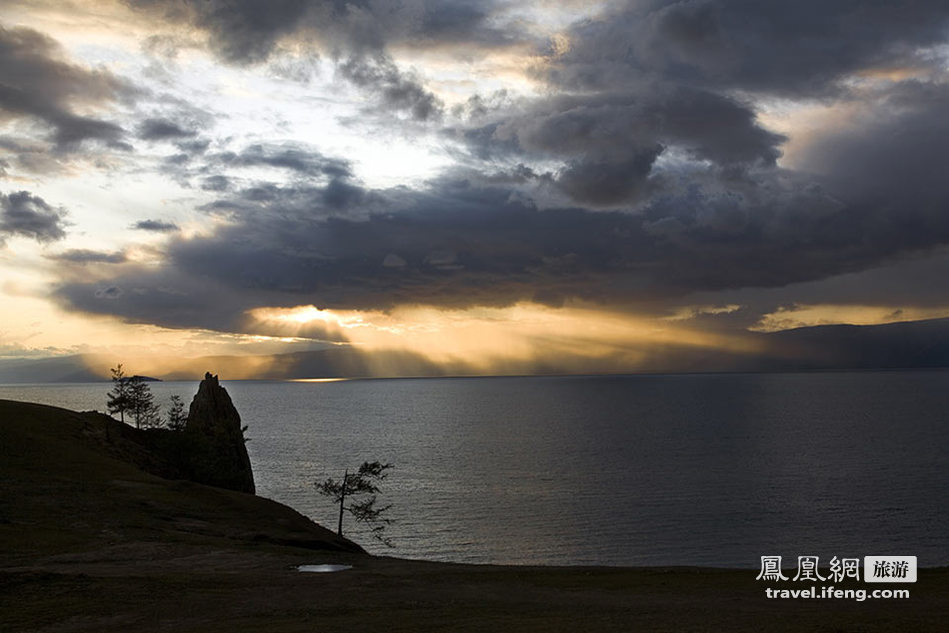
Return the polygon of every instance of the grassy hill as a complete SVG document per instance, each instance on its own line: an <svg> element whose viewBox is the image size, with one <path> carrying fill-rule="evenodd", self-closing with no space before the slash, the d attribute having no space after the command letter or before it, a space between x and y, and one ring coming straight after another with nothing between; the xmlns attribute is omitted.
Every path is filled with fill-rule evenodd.
<svg viewBox="0 0 949 633"><path fill-rule="evenodd" d="M162 472L166 466L148 448L147 431L139 431L99 413L77 413L52 407L0 400L0 444L5 455L0 463L0 536L4 545L4 562L25 561L34 556L81 549L92 551L120 543L154 541L197 544L222 539L238 544L269 542L310 548L358 552L361 548L306 519L294 510L262 498L184 481L164 479L149 472Z"/></svg>
<svg viewBox="0 0 949 633"><path fill-rule="evenodd" d="M22 632L197 631L289 633L323 631L669 631L692 630L723 631L944 631L949 614L949 569L924 570L908 601L768 601L754 570L576 568L469 566L372 557L287 507L256 496L160 477L162 466L139 433L100 414L74 412L38 405L0 401L0 631ZM332 574L297 573L297 564L346 563L354 569Z"/></svg>

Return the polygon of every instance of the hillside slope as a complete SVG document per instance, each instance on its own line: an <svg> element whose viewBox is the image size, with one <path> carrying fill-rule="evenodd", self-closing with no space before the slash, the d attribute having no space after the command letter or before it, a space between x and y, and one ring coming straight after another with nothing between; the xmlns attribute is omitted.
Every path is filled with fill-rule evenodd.
<svg viewBox="0 0 949 633"><path fill-rule="evenodd" d="M77 413L52 407L0 400L0 442L4 455L0 463L0 541L5 545L0 552L0 561L7 564L58 551L93 550L119 543L151 541L214 544L215 540L226 539L228 544L269 542L318 549L359 552L356 545L315 524L293 510L264 498L184 481L165 479L145 471L162 472L163 464L136 435L145 434L97 413Z"/></svg>

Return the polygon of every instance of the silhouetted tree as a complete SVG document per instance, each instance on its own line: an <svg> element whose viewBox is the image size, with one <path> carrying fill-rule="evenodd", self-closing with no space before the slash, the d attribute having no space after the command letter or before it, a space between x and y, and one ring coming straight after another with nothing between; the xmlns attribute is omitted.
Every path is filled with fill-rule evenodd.
<svg viewBox="0 0 949 633"><path fill-rule="evenodd" d="M127 376L124 371L122 363L111 369L113 388L108 394L107 407L110 413L120 413L120 421L124 422L125 413L129 412L137 428L153 428L161 425L160 409L154 402L154 398L149 386L142 376Z"/></svg>
<svg viewBox="0 0 949 633"><path fill-rule="evenodd" d="M391 541L383 535L384 528L393 521L383 515L391 506L376 507L377 495L380 491L378 486L388 475L387 471L392 464L377 462L364 462L354 475L345 471L342 481L337 481L331 478L314 484L320 494L331 497L339 504L338 536L342 536L343 511L349 511L355 520L368 526L374 538L391 547ZM350 504L345 505L348 497ZM363 497L358 501L354 500L358 497Z"/></svg>
<svg viewBox="0 0 949 633"><path fill-rule="evenodd" d="M147 382L140 376L132 376L128 380L130 403L130 411L134 419L137 428L155 428L161 426L160 408L154 402L154 397Z"/></svg>
<svg viewBox="0 0 949 633"><path fill-rule="evenodd" d="M120 421L124 422L124 413L131 408L130 394L128 378L123 370L123 366L120 362L116 367L110 369L113 386L112 390L108 394L107 407L110 414L120 413Z"/></svg>
<svg viewBox="0 0 949 633"><path fill-rule="evenodd" d="M187 414L184 409L184 405L180 396L176 395L171 395L171 403L167 415L167 425L171 430L178 431L183 430L187 421Z"/></svg>

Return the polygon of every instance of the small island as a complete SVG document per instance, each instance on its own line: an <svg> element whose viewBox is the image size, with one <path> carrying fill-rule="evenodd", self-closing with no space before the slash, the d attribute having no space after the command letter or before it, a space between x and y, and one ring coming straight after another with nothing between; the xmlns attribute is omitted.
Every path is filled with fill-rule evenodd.
<svg viewBox="0 0 949 633"><path fill-rule="evenodd" d="M145 382L163 382L163 380L159 378L149 376L139 375L135 374L129 378L139 380Z"/></svg>

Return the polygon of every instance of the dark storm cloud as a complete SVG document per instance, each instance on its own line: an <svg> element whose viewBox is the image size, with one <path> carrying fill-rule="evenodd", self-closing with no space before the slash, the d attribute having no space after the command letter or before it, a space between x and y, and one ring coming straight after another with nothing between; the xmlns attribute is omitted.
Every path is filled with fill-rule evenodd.
<svg viewBox="0 0 949 633"><path fill-rule="evenodd" d="M204 164L197 168L197 174L215 174L202 177L200 184L201 189L227 195L203 206L205 211L245 214L258 213L265 217L275 214L327 215L352 210L364 216L377 205L378 197L356 183L350 162L344 159L327 156L302 143L272 143L252 145L241 150L204 155ZM240 169L262 167L278 169L291 178L289 182L260 181L241 176ZM185 176L196 172L184 170Z"/></svg>
<svg viewBox="0 0 949 633"><path fill-rule="evenodd" d="M41 97L46 100L61 104L74 100L95 103L116 98L128 88L120 80L105 71L92 71L73 65L62 59L62 51L56 42L40 32L23 27L9 29L0 27L0 71L3 84Z"/></svg>
<svg viewBox="0 0 949 633"><path fill-rule="evenodd" d="M372 196L361 187L351 184L340 178L334 178L321 192L322 203L327 207L334 210L341 210L355 208L367 202Z"/></svg>
<svg viewBox="0 0 949 633"><path fill-rule="evenodd" d="M548 57L539 71L550 92L528 100L468 103L445 134L467 143L472 171L446 173L422 187L373 191L360 186L348 161L324 155L301 143L262 143L232 152L201 154L181 151L178 168L221 196L203 209L227 214L228 221L199 236L169 235L163 267L115 266L91 280L62 282L55 295L68 308L170 326L233 330L248 328L243 312L261 306L387 309L404 303L457 307L506 304L525 299L556 306L577 299L662 314L698 295L741 294L749 288L778 289L850 276L870 299L878 292L860 271L889 266L949 244L949 185L943 162L949 147L949 91L935 80L894 82L861 92L840 82L848 74L896 64L932 65L921 49L946 39L945 5L921 0L911 10L881 3L639 1L571 29L569 50ZM254 24L257 9L238 1L222 16L220 1L177 3L186 19L209 31L224 58L244 63L263 60L282 39L311 27L313 15L345 16L352 47L340 53L339 73L376 96L382 106L424 121L446 117L444 107L416 78L394 66L383 45L406 31L395 8L390 25L378 21L380 5L276 3L270 16ZM785 137L767 129L757 118L755 98L763 93L776 96L866 99L851 118L801 149L807 174L779 166ZM489 21L487 10L442 1L411 27L431 40L469 37ZM764 312L793 299L776 295L747 301L753 306L704 317L750 325ZM243 167L279 169L285 183L241 179Z"/></svg>
<svg viewBox="0 0 949 633"><path fill-rule="evenodd" d="M176 223L166 222L158 220L149 220L136 221L132 226L133 229L154 232L175 232L181 229Z"/></svg>
<svg viewBox="0 0 949 633"><path fill-rule="evenodd" d="M220 175L206 177L202 182L200 186L202 190L220 192L226 191L230 186L230 182L227 177Z"/></svg>
<svg viewBox="0 0 949 633"><path fill-rule="evenodd" d="M29 117L41 120L52 128L52 139L59 149L69 148L85 140L99 140L116 147L128 148L122 141L123 131L117 124L102 120L73 113L74 105L95 105L130 97L134 90L119 79L104 71L92 71L71 64L64 60L58 44L43 34L28 28L0 28L0 116L17 117Z"/></svg>
<svg viewBox="0 0 949 633"><path fill-rule="evenodd" d="M4 238L18 235L34 239L40 242L48 242L63 239L66 235L64 228L64 211L54 208L38 196L33 195L26 191L21 191L8 194L0 194L0 244Z"/></svg>
<svg viewBox="0 0 949 633"><path fill-rule="evenodd" d="M640 149L633 147L625 148L624 155L619 157L597 157L572 160L558 175L558 185L574 200L594 205L611 205L631 201L644 195L649 174L656 159L662 151L662 146L656 145L652 147Z"/></svg>
<svg viewBox="0 0 949 633"><path fill-rule="evenodd" d="M945 176L945 157L949 147L949 121L945 116L949 103L949 85L910 81L902 83L879 96L863 114L855 115L851 122L827 134L810 146L804 156L805 163L825 175L836 196L847 202L847 207L838 216L832 229L812 237L816 241L831 239L847 232L858 231L862 244L873 245L879 257L928 248L946 242L949 231L949 181Z"/></svg>
<svg viewBox="0 0 949 633"><path fill-rule="evenodd" d="M516 23L501 24L497 17L497 9L503 7L503 3L492 0L469 2L465 0L422 0L418 2L385 3L362 0L344 3L333 0L333 10L327 10L323 2L323 26L316 29L321 35L340 47L357 52L380 51L393 44L421 48L459 47L468 49L504 47L515 43L523 36Z"/></svg>
<svg viewBox="0 0 949 633"><path fill-rule="evenodd" d="M183 128L175 122L167 119L147 119L141 123L138 129L138 138L145 140L177 140L191 138L198 134L193 130Z"/></svg>
<svg viewBox="0 0 949 633"><path fill-rule="evenodd" d="M476 39L489 44L502 44L510 42L511 35L488 24L492 16L495 3L490 1L472 2L465 0L440 0L425 3L426 8L419 26L417 36L437 42L455 42Z"/></svg>
<svg viewBox="0 0 949 633"><path fill-rule="evenodd" d="M575 25L566 54L552 53L540 71L554 94L490 114L491 121L446 132L465 141L476 158L513 161L560 160L562 168L534 179L548 178L575 202L588 206L619 206L638 213L649 243L664 253L649 262L657 268L647 276L670 292L755 286L772 287L845 273L905 257L949 241L946 180L939 175L949 143L944 114L947 108L942 84L921 81L892 84L871 95L870 112L813 144L806 161L808 175L777 168L784 138L759 124L753 102L738 100L734 89L804 96L846 93L839 80L849 73L905 65L934 68L941 58L920 49L946 41L949 12L942 3L920 2L918 15L902 8L853 2L829 3L687 2L632 3L602 18ZM632 276L615 269L615 287L629 287ZM556 96L565 87L571 96Z"/></svg>
<svg viewBox="0 0 949 633"><path fill-rule="evenodd" d="M32 140L24 138L14 138L7 136L0 136L0 150L6 150L7 156L13 164L22 169L31 172L38 173L55 174L62 169L62 155L50 151L49 145L45 142Z"/></svg>
<svg viewBox="0 0 949 633"><path fill-rule="evenodd" d="M920 49L945 42L949 13L943 0L921 0L910 3L806 0L794 2L761 2L757 0L657 0L630 2L597 19L578 23L570 33L572 48L542 71L554 83L575 87L610 89L651 78L716 89L742 89L790 95L817 95L838 89L837 82L848 74L868 68L935 65L940 62Z"/></svg>
<svg viewBox="0 0 949 633"><path fill-rule="evenodd" d="M426 0L417 2L389 3L366 0L276 0L266 3L255 0L124 0L128 5L177 24L187 24L208 33L210 46L225 61L241 64L256 63L267 60L284 39L308 40L315 37L330 48L351 52L379 52L392 42L420 46L458 45L495 46L508 45L515 41L516 25L506 28L495 24L495 2L468 2L464 0Z"/></svg>
<svg viewBox="0 0 949 633"><path fill-rule="evenodd" d="M405 301L458 303L481 302L495 303L513 300L509 285L523 285L531 275L529 267L541 264L542 253L554 249L558 231L556 215L543 219L541 212L506 200L508 191L468 189L460 184L444 192L403 201L413 206L398 213L375 214L364 220L329 218L317 222L303 216L259 219L257 214L246 218L246 223L207 243L179 242L168 255L186 270L200 269L224 285L238 284L250 293L261 290L307 296L325 306L389 307ZM227 254L217 249L225 243L242 244Z"/></svg>
<svg viewBox="0 0 949 633"><path fill-rule="evenodd" d="M892 315L898 318L900 309L946 309L949 295L949 250L945 247L937 247L891 261L884 259L882 264L856 271L789 285L739 289L713 293L696 293L683 298L683 305L734 305L743 307L733 312L708 315L700 320L707 328L743 329L755 326L760 322L763 315L772 314L779 310L811 305L877 306L898 311Z"/></svg>
<svg viewBox="0 0 949 633"><path fill-rule="evenodd" d="M49 256L49 258L61 262L77 264L100 263L119 264L127 261L127 256L122 252L104 252L85 249L71 249L64 252Z"/></svg>
<svg viewBox="0 0 949 633"><path fill-rule="evenodd" d="M702 90L652 84L641 92L599 93L582 96L557 97L540 100L491 124L460 133L455 129L448 133L464 140L476 156L483 158L499 156L564 160L565 165L556 176L558 186L577 203L608 206L638 201L647 193L656 160L668 149L678 150L694 161L709 161L733 172L755 167L772 166L780 155L779 145L786 139L761 127L750 107L731 98Z"/></svg>
<svg viewBox="0 0 949 633"><path fill-rule="evenodd" d="M323 176L331 178L348 178L352 176L351 164L343 159L328 157L308 147L294 144L257 144L249 146L240 152L226 152L212 155L208 157L210 169L236 167L269 167L288 170L302 176Z"/></svg>
<svg viewBox="0 0 949 633"><path fill-rule="evenodd" d="M457 104L451 108L452 115L456 117L470 122L483 120L489 115L500 111L512 105L512 95L507 89L499 89L488 95L475 94L471 96L463 103Z"/></svg>
<svg viewBox="0 0 949 633"><path fill-rule="evenodd" d="M851 192L871 198L879 197L908 196L918 203L924 202L935 211L944 211L948 184L944 178L945 156L949 143L949 119L945 115L949 106L949 84L918 81L904 81L874 95L874 99L845 122L809 145L802 160L815 169L830 174Z"/></svg>
<svg viewBox="0 0 949 633"><path fill-rule="evenodd" d="M701 90L650 84L640 92L603 92L580 97L559 97L538 101L522 114L508 118L493 132L494 139L516 138L522 150L561 155L573 155L594 152L602 154L623 153L624 145L648 146L656 143L681 146L698 159L710 160L720 164L755 163L773 164L780 153L777 147L785 138L759 127L752 108L731 98Z"/></svg>
<svg viewBox="0 0 949 633"><path fill-rule="evenodd" d="M310 303L326 308L384 308L415 303L454 307L507 304L526 298L556 306L571 298L657 310L662 302L695 292L754 286L777 286L853 270L898 252L900 246L867 239L862 223L870 218L853 212L822 192L766 170L725 190L714 177L703 184L700 175L685 178L692 185L651 203L643 214L565 209L540 210L506 186L494 186L474 178L442 179L423 192L406 189L366 193L385 199L385 210L357 219L328 216L318 187L305 191L265 187L254 207L236 208L232 221L206 236L174 239L168 244L163 271L138 270L93 282L65 283L56 294L72 308L107 313L179 327L206 327L230 312L227 323L232 326L241 312L261 305L288 306ZM97 300L96 291L112 286L128 289L121 302ZM932 244L949 237L945 231L928 236ZM223 297L212 310L207 303L210 294ZM161 297L169 297L168 309L162 307Z"/></svg>
<svg viewBox="0 0 949 633"><path fill-rule="evenodd" d="M39 95L35 95L4 85L0 85L0 107L11 115L36 117L50 125L54 130L52 140L61 149L67 148L85 140L98 140L117 145L124 131L115 124L93 118L74 115L42 99Z"/></svg>
<svg viewBox="0 0 949 633"><path fill-rule="evenodd" d="M458 0L423 0L418 2L388 3L365 0L280 0L264 3L253 0L125 0L130 6L147 11L173 23L188 24L208 34L210 46L223 61L235 64L255 64L269 61L273 73L298 81L308 81L312 74L315 47L332 50L334 58L344 60L339 66L340 75L375 95L383 112L402 111L419 121L439 119L445 106L413 73L400 69L386 52L391 44L421 48L463 47L484 48L505 47L522 43L524 36L517 24L501 25L495 17L499 3ZM295 46L308 49L302 57L279 50L283 40Z"/></svg>
<svg viewBox="0 0 949 633"><path fill-rule="evenodd" d="M921 50L944 41L949 30L949 13L942 2L921 2L913 9L860 2L820 3L766 3L747 1L690 0L677 2L640 2L624 4L599 17L576 24L569 31L569 48L554 50L536 70L547 82L553 94L493 115L492 121L447 132L465 142L475 158L527 161L552 158L563 163L552 175L559 188L577 203L596 206L632 206L653 195L660 206L670 198L662 157L710 162L718 169L723 188L746 171L775 166L786 138L764 128L758 121L754 104L737 99L735 90L793 96L824 95L844 91L840 80L849 73L902 66L935 67L940 57ZM557 95L565 88L571 96Z"/></svg>
<svg viewBox="0 0 949 633"><path fill-rule="evenodd" d="M555 306L573 298L662 313L663 307L697 293L752 287L779 287L863 270L949 242L945 205L949 192L935 156L949 144L947 125L938 118L945 106L943 90L921 86L904 90L881 108L889 116L870 116L875 125L843 130L816 154L828 162L821 182L757 160L732 173L714 164L691 163L664 168L639 205L639 213L591 211L580 208L538 209L530 200L530 183L539 177L528 168L503 177L472 172L439 178L423 190L367 191L338 177L321 184L278 185L263 183L239 191L211 206L231 211L230 222L207 236L173 239L167 246L165 269L122 272L95 282L65 283L56 294L68 307L179 327L244 327L237 315L260 305L291 306L309 302L324 308L384 308L415 303L454 307L507 304L525 298ZM294 173L326 175L325 159L254 150L234 156L250 156L249 164L271 164L270 157ZM583 194L627 196L629 191L611 192L608 182L625 182L605 168L576 176L577 183L604 182ZM557 151L597 135L573 133L566 127ZM627 171L645 173L654 157L648 153ZM121 300L103 300L102 288L124 288ZM350 205L360 211L350 217L334 215L333 206ZM560 174L559 187L574 185L572 167ZM766 141L744 156L768 157ZM740 312L733 318L753 323L755 315ZM531 140L537 148L546 137L537 131ZM877 148L869 139L877 133L882 140ZM872 186L863 184L860 175L873 177ZM349 174L343 167L329 173Z"/></svg>
<svg viewBox="0 0 949 633"><path fill-rule="evenodd" d="M398 110L408 112L412 118L421 121L440 117L444 108L443 103L432 93L426 90L415 77L400 70L391 59L381 55L370 57L351 58L338 67L340 74L359 87L365 88L378 96L385 111Z"/></svg>
<svg viewBox="0 0 949 633"><path fill-rule="evenodd" d="M224 319L233 326L235 313L262 305L296 305L310 302L323 307L390 307L404 302L449 305L504 304L535 292L534 281L548 277L553 284L562 276L565 284L578 285L566 273L603 270L617 254L614 229L635 220L627 216L585 213L581 211L543 212L521 203L508 201L510 192L502 189L480 189L458 182L425 196L409 193L401 203L412 206L399 213L374 214L365 220L317 219L314 213L245 213L242 222L231 224L208 238L174 240L168 247L166 270L157 272L143 270L94 283L66 283L56 294L71 307L93 312L104 312L180 327L210 327L209 321ZM103 287L137 288L123 295L121 302L99 300L94 294ZM214 294L227 295L225 303L207 301ZM586 237L574 244L578 228ZM162 308L164 296L169 296L169 307ZM168 291L182 289L171 297Z"/></svg>
<svg viewBox="0 0 949 633"><path fill-rule="evenodd" d="M446 127L441 131L445 136L459 141L474 157L482 161L490 161L500 158L507 158L519 155L522 151L515 136L507 133L503 139L497 135L497 130L503 123L503 119L472 127Z"/></svg>
<svg viewBox="0 0 949 633"><path fill-rule="evenodd" d="M771 93L783 96L813 96L847 92L839 80L852 73L905 66L938 70L940 57L923 49L944 42L949 31L949 12L941 2L922 1L909 8L853 1L840 2L766 3L751 1L684 0L625 3L596 18L577 23L569 31L569 47L554 47L535 71L548 82L551 93L528 103L494 112L486 122L483 108L468 129L456 127L445 132L465 142L476 159L487 160L498 158L528 162L553 158L562 164L549 175L575 203L597 206L634 206L654 195L660 205L669 199L667 177L668 161L712 162L725 189L746 171L775 166L786 138L761 126L752 101L741 101L735 94Z"/></svg>
<svg viewBox="0 0 949 633"><path fill-rule="evenodd" d="M240 315L249 306L240 296L210 280L195 279L167 267L156 270L147 270L123 264L121 273L113 281L68 283L59 288L54 297L68 308L94 314L113 314L131 322L156 324L171 327L189 327L225 331L239 331L244 318Z"/></svg>
<svg viewBox="0 0 949 633"><path fill-rule="evenodd" d="M262 61L268 57L276 44L281 38L297 30L312 3L305 0L271 0L265 3L254 0L125 0L128 5L137 9L148 9L172 22L189 24L208 33L210 42L216 53L229 62L250 63Z"/></svg>
<svg viewBox="0 0 949 633"><path fill-rule="evenodd" d="M302 182L283 186L272 182L258 182L250 186L235 190L228 196L217 200L202 207L206 211L221 211L233 213L242 218L256 215L258 219L287 216L316 217L352 213L364 218L382 202L377 194L349 182L344 178L334 177L323 187Z"/></svg>

